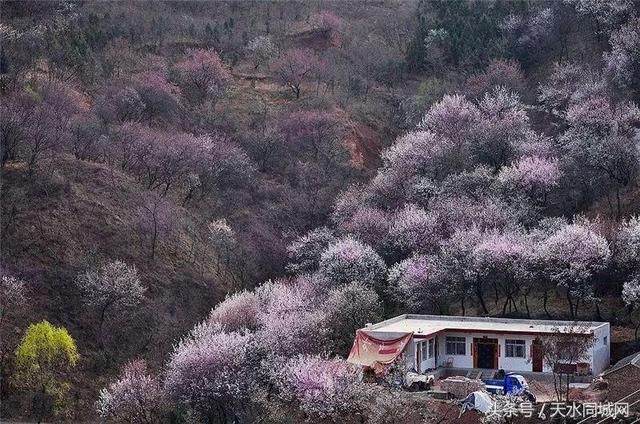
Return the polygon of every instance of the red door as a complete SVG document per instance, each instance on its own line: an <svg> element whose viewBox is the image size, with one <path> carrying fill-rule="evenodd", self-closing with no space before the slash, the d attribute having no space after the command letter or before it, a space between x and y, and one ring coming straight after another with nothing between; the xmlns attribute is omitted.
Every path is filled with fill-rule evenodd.
<svg viewBox="0 0 640 424"><path fill-rule="evenodd" d="M543 356L542 345L539 339L535 339L532 344L532 372L543 372Z"/></svg>

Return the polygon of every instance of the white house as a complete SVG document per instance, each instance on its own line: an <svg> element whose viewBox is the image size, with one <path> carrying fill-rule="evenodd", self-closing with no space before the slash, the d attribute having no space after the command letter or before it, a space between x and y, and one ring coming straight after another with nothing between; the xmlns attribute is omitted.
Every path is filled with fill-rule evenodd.
<svg viewBox="0 0 640 424"><path fill-rule="evenodd" d="M490 369L502 369L506 371L533 372L551 372L543 362L540 346L541 338L558 331L574 331L578 329L586 335L594 338L595 342L590 349L588 363L590 368L587 372L595 376L609 366L610 356L610 323L596 322L576 322L562 321L420 315L405 314L376 324L370 324L356 333L356 339L349 357L350 362L372 367L377 370L393 361L404 351L408 369L414 369L419 373L439 367Z"/></svg>

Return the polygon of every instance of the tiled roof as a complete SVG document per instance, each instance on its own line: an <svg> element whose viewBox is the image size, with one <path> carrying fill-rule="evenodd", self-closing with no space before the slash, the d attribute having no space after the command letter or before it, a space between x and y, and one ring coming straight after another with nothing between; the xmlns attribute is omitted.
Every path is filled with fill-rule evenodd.
<svg viewBox="0 0 640 424"><path fill-rule="evenodd" d="M616 371L627 366L632 366L640 368L640 351L630 355L620 360L612 367L604 373L605 375Z"/></svg>

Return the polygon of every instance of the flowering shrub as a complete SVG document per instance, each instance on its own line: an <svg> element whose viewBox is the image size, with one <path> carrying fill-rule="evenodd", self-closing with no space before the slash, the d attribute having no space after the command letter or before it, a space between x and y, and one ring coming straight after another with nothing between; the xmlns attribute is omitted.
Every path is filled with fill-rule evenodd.
<svg viewBox="0 0 640 424"><path fill-rule="evenodd" d="M168 405L166 397L159 380L148 372L146 363L142 360L136 360L125 365L119 377L107 387L101 390L96 405L97 412L102 418L111 422L142 424L148 424L159 422L164 411Z"/></svg>
<svg viewBox="0 0 640 424"><path fill-rule="evenodd" d="M632 279L624 283L623 288L622 294L622 298L626 305L631 306L637 307L640 303L640 276L637 276Z"/></svg>
<svg viewBox="0 0 640 424"><path fill-rule="evenodd" d="M22 305L26 302L26 283L22 280L12 276L4 274L0 269L0 273L3 274L0 279L0 298L2 298L2 302L0 305L0 323L7 310L12 310Z"/></svg>
<svg viewBox="0 0 640 424"><path fill-rule="evenodd" d="M370 400L367 395L366 384L361 382L361 372L360 368L338 359L325 359L316 355L303 355L291 359L285 364L277 381L277 386L283 398L297 401L304 412L310 416L323 419L329 418L334 420L362 413Z"/></svg>

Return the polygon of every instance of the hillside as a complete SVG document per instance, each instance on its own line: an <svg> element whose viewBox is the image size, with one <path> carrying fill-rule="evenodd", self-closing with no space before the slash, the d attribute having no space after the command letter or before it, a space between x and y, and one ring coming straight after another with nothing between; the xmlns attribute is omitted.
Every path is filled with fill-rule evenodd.
<svg viewBox="0 0 640 424"><path fill-rule="evenodd" d="M402 313L611 321L614 358L636 348L640 327L640 7L636 0L508 2L398 0L342 2L302 1L158 1L148 2L0 1L0 265L1 419L91 421L144 424L181 423L397 422L409 403L387 384L370 384L346 359L357 328ZM406 413L407 423L419 420L418 414Z"/></svg>
<svg viewBox="0 0 640 424"><path fill-rule="evenodd" d="M159 358L154 366L160 366L171 345L207 313L211 307L233 288L233 281L224 267L218 267L219 258L196 216L181 208L177 209L169 231L161 235L155 258L149 259L149 245L136 223L145 193L134 179L106 166L77 160L70 157L59 157L31 178L20 163L2 170L2 262L5 270L29 282L27 289L28 306L21 315L13 317L9 324L21 333L25 322L36 322L46 318L55 324L65 326L78 341L78 347L82 355L80 370L74 377L74 397L79 404L74 409L87 410L101 384L109 378L110 371L132 357ZM146 289L145 300L139 307L124 314L107 316L106 327L105 351L98 347L96 329L100 311L83 306L73 279L88 268L117 258L135 266ZM2 408L10 407L18 399L10 396Z"/></svg>

